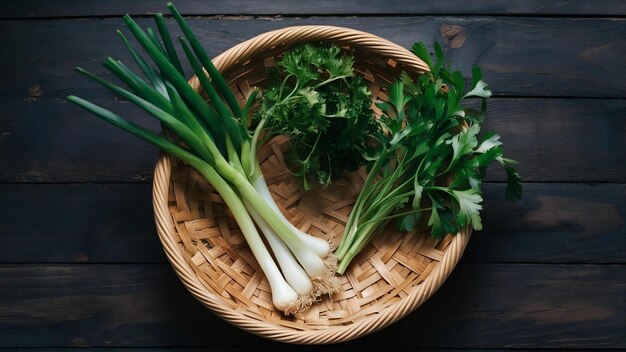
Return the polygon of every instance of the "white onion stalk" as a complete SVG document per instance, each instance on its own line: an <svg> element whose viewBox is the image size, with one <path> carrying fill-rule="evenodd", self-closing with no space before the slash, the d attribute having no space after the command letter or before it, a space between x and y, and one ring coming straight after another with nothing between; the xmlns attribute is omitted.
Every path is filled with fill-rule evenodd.
<svg viewBox="0 0 626 352"><path fill-rule="evenodd" d="M292 251L304 268L314 286L314 290L311 294L312 299L317 299L320 295L336 292L340 285L339 280L333 275L336 269L337 261L335 256L331 250L331 246L328 241L310 235L302 231L293 225L283 214L275 202L271 194L259 166L257 170L250 178L251 183L258 193L276 213L280 218L292 231L299 241L300 245ZM282 268L281 259L277 257L277 259ZM269 236L275 235L273 231ZM262 228L262 232L268 236ZM272 248L276 255L276 250Z"/></svg>
<svg viewBox="0 0 626 352"><path fill-rule="evenodd" d="M313 285L307 274L296 260L284 242L280 238L253 208L246 201L245 205L249 213L265 237L272 250L277 261L287 282L296 293L302 297L310 295L313 291Z"/></svg>
<svg viewBox="0 0 626 352"><path fill-rule="evenodd" d="M251 140L247 140L242 143L241 164L249 183L245 186L251 185L255 195L260 197L263 201L255 204L248 204L256 209L263 210L268 207L272 210L271 214L259 214L274 234L279 236L308 275L314 286L312 296L315 300L322 294L332 293L337 291L340 285L338 278L334 276L337 264L337 258L332 252L331 245L325 240L307 234L296 227L284 216L272 197L262 172L257 155L257 146L264 127L265 119L261 119L255 129ZM254 90L247 99L246 106L254 100L258 91ZM238 187L243 198L247 198L248 189ZM251 202L257 199L246 199ZM281 267L289 265L281 263ZM233 179L234 185L238 184Z"/></svg>
<svg viewBox="0 0 626 352"><path fill-rule="evenodd" d="M269 283L272 294L272 302L275 307L283 312L287 315L300 311L304 308L292 286L286 282L268 250L266 248L242 202L228 185L221 187L216 183L216 177L208 178L205 170L198 170L208 179L222 197L234 216L254 256L258 262Z"/></svg>
<svg viewBox="0 0 626 352"><path fill-rule="evenodd" d="M292 224L283 214L275 202L270 192L264 177L259 171L250 179L253 186L257 191L266 201L270 207L272 207L281 218L292 230L296 236L306 244L309 249L319 256L323 258L329 255L331 251L331 246L327 241L310 235L302 231Z"/></svg>

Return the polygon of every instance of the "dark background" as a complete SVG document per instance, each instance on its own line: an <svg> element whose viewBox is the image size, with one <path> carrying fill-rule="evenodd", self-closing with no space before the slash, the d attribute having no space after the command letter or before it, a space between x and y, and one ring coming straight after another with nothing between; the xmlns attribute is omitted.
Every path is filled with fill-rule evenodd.
<svg viewBox="0 0 626 352"><path fill-rule="evenodd" d="M213 56L261 32L292 25L329 24L369 31L407 47L416 41L442 42L456 66L468 72L472 64L480 65L494 94L485 128L500 132L509 156L520 161L519 170L525 182L524 198L514 205L503 200L503 174L491 172L485 185L484 231L474 235L460 264L440 290L413 314L380 332L330 350L510 349L577 348L626 349L626 43L626 2L618 1L369 1L183 1L175 3L186 16ZM148 14L166 9L163 1L2 1L0 11L0 348L70 348L74 347L129 348L210 347L216 350L256 351L261 347L284 351L294 348L265 340L231 326L211 314L186 291L166 261L155 232L151 208L151 174L158 152L152 147L101 122L64 100L69 93L85 97L158 130L158 125L73 71L79 65L103 73L100 63L107 55L130 61L115 33L125 12L144 18L140 24L151 23Z"/></svg>

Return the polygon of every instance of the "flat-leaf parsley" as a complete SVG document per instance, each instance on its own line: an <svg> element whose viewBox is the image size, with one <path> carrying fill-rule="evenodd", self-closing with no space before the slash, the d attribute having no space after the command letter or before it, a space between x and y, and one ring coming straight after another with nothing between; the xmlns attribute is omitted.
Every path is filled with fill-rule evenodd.
<svg viewBox="0 0 626 352"><path fill-rule="evenodd" d="M412 79L406 72L388 88L388 101L377 103L383 113L380 120L386 131L379 141L381 147L369 172L368 177L350 215L341 243L336 252L340 262L338 272L343 273L354 256L359 253L375 234L395 218L397 228L403 231L412 231L423 216L433 236L439 238L449 233L456 233L467 225L478 231L482 228L480 213L482 206L481 183L487 166L495 161L504 166L508 179L507 196L514 199L521 196L521 179L513 167L514 161L503 157L503 148L499 136L491 131L479 137L486 107L486 101L492 94L482 79L480 69L473 68L470 90L466 91L465 80L459 71L451 71L444 65L443 50L435 43L435 61L421 42L412 47L413 53L429 65L431 73ZM483 99L480 110L463 107L463 100L471 97Z"/></svg>

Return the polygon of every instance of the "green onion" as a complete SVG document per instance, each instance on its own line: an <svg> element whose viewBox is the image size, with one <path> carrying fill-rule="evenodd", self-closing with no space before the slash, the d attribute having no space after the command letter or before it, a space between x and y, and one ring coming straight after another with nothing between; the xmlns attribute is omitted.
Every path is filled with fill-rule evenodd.
<svg viewBox="0 0 626 352"><path fill-rule="evenodd" d="M289 223L274 202L260 170L252 131L247 128L248 115L257 95L256 89L248 98L243 110L193 33L173 5L168 4L190 45L183 38L179 40L189 62L209 97L208 101L190 87L183 75L182 67L161 14L155 16L161 39L151 29L147 33L129 16L125 16L124 21L139 44L158 69L153 68L120 32L121 39L145 76L146 80L119 61L109 58L103 64L129 88L127 90L78 67L79 72L139 107L161 122L184 144L175 143L81 98L69 96L69 100L104 120L164 150L197 170L216 190L230 209L267 278L271 288L274 306L288 314L301 311L322 294L335 291L340 285L333 273L336 267L336 258L332 255L328 242L308 235ZM258 234L255 223L264 234L282 271L278 267ZM210 82L203 70L209 72Z"/></svg>
<svg viewBox="0 0 626 352"><path fill-rule="evenodd" d="M184 20L179 12L171 2L166 5L179 25L185 36L189 41L195 53L210 76L229 105L234 115L241 116L241 110L239 105L235 96L226 83L224 79L213 64L210 58L193 32L191 28Z"/></svg>
<svg viewBox="0 0 626 352"><path fill-rule="evenodd" d="M181 75L185 75L183 69L177 54L172 41L164 19L162 13L157 13L154 17L157 26L165 47L165 50L170 61L177 69Z"/></svg>

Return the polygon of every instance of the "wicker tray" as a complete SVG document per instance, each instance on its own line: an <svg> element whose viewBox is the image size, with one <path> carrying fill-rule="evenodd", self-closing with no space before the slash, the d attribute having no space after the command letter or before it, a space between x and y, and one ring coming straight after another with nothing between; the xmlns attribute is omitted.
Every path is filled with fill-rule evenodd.
<svg viewBox="0 0 626 352"><path fill-rule="evenodd" d="M404 234L388 229L374 240L353 262L342 279L341 291L314 304L310 309L295 317L286 317L273 308L268 284L246 244L240 231L220 198L198 173L167 155L161 155L154 174L153 201L158 233L169 260L183 283L198 300L228 322L266 338L290 343L315 344L335 343L363 336L391 324L416 309L440 287L458 262L470 236L469 230L437 240L425 233ZM266 79L266 67L276 64L274 59L294 44L307 41L329 41L337 43L355 55L355 69L367 80L376 99L386 100L385 88L404 70L417 75L427 71L426 65L407 50L386 40L367 33L345 28L322 26L301 26L267 32L234 47L217 57L214 62L242 102L253 86L262 87ZM286 138L277 137L261 148L259 155L265 177L276 201L285 215L299 228L312 234L338 243L348 216L365 176L364 172L357 172L321 191L302 192L285 167L283 154L288 145ZM194 77L190 82L194 89L202 90Z"/></svg>

